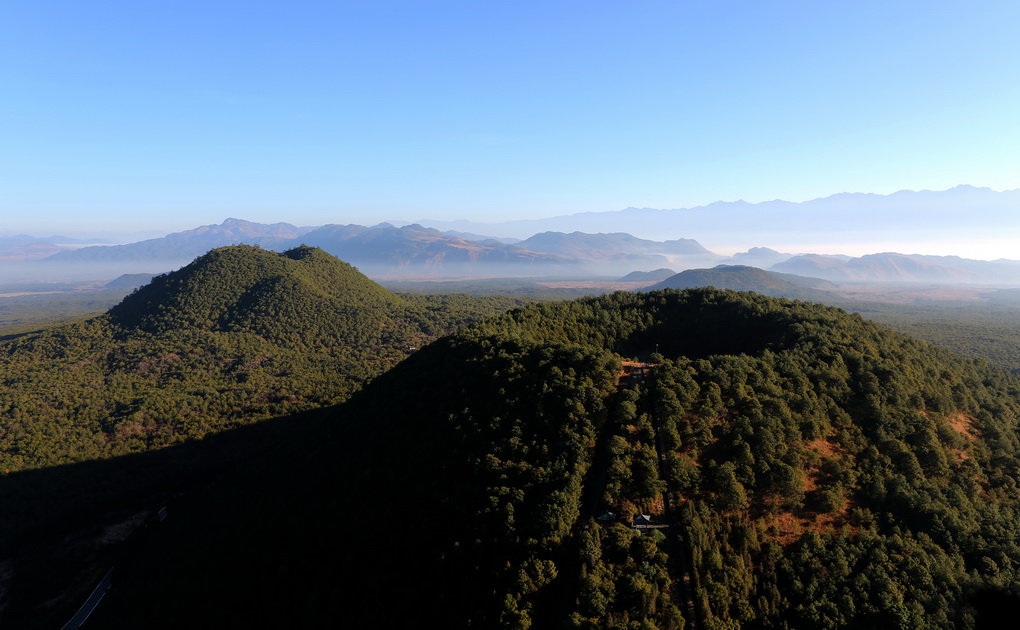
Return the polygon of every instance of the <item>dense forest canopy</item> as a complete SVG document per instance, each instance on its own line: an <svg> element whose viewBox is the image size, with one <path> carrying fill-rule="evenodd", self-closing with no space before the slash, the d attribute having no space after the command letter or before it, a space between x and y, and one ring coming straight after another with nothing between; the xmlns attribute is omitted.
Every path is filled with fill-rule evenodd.
<svg viewBox="0 0 1020 630"><path fill-rule="evenodd" d="M837 309L750 294L701 289L613 295L559 303L532 304L481 322L423 348L305 427L307 433L266 464L254 465L183 505L180 522L123 569L134 578L111 601L102 619L113 627L171 627L199 615L225 628L258 621L300 624L314 619L406 626L428 619L449 627L702 628L967 628L979 621L976 604L989 594L1020 596L1020 439L1020 379L975 360L965 360ZM148 575L153 562L162 567L159 577ZM265 599L278 606L252 608Z"/></svg>

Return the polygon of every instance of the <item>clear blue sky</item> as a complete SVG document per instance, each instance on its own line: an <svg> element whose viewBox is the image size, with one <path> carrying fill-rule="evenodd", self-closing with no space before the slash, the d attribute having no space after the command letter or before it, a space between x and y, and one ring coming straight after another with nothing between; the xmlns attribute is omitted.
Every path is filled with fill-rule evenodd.
<svg viewBox="0 0 1020 630"><path fill-rule="evenodd" d="M500 220L641 206L675 209L721 200L804 200L844 191L887 193L902 189L944 189L963 183L1000 189L1020 188L1020 2L991 0L978 3L886 0L838 3L813 1L367 1L349 2L17 0L0 5L0 230L38 233L94 227L184 229L234 216L263 222L284 221L304 225L422 218Z"/></svg>

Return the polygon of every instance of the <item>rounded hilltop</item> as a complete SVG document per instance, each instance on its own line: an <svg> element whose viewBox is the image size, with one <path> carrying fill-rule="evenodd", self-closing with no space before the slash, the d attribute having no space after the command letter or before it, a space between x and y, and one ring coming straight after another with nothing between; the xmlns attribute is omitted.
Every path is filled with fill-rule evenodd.
<svg viewBox="0 0 1020 630"><path fill-rule="evenodd" d="M208 330L228 331L241 326L261 325L270 328L288 325L302 327L290 317L302 313L311 319L324 310L351 309L387 309L403 304L401 299L365 276L352 266L317 248L302 246L280 253L248 245L234 245L214 249L179 270L158 276L125 299L110 311L110 320L123 328L157 332L175 328L195 327ZM273 318L285 314L284 320L260 321L268 317Z"/></svg>

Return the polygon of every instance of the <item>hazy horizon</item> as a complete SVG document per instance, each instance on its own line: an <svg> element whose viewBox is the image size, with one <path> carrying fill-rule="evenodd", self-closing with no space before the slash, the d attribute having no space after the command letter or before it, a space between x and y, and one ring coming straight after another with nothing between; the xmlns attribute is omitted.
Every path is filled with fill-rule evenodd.
<svg viewBox="0 0 1020 630"><path fill-rule="evenodd" d="M499 238L525 239L543 231L600 233L624 232L643 239L661 241L680 238L695 240L714 253L729 256L762 246L785 253L858 256L887 252L940 256L956 256L978 260L1017 259L1012 231L1020 227L1014 219L999 225L966 225L973 218L968 215L950 225L910 226L909 234L898 235L895 224L904 225L926 213L959 214L954 203L968 211L968 204L988 201L960 199L959 195L1018 192L1014 190L1000 191L963 184L943 191L920 191L900 190L890 196L871 193L837 193L798 204L787 200L716 202L694 208L655 209L630 207L615 211L589 212L506 221L482 220L460 217L454 220L389 218L378 221L373 217L361 222L350 217L340 217L318 225L309 224L293 216L286 216L267 221L255 221L243 215L210 220L165 231L121 228L101 230L95 224L85 231L77 231L71 226L57 226L50 230L17 232L0 227L0 237L26 235L42 238L67 237L68 242L55 244L75 248L97 245L127 244L209 226L218 226L231 219L267 224L282 223L309 228L330 224L356 224L369 226L387 223L400 227L417 223L442 230L461 231ZM897 208L900 217L892 217L892 228L864 220L852 230L833 231L823 226L826 221L839 222L842 218L831 206L800 211L810 204L840 203L857 198L888 203L901 195L932 194L954 195L955 199L925 200L909 199ZM775 216L777 228L764 232L731 230L732 216L713 221L707 210L760 207L762 212L774 211L776 205L795 209L795 213L813 219L815 226L799 226L787 217ZM635 213L662 212L662 216L698 216L701 220L688 224L674 220L669 224L615 221L605 218ZM851 203L851 207L866 213L869 209L865 201ZM1002 207L990 211L1001 219ZM601 219L601 224L592 226L592 219ZM100 243L73 243L91 239ZM698 215L685 214L689 211L701 211Z"/></svg>
<svg viewBox="0 0 1020 630"><path fill-rule="evenodd" d="M618 210L626 207L691 208L719 201L811 200L846 191L888 195L899 190L943 190L964 184L1000 190L1020 189L1020 128L1014 103L1020 100L1020 53L1012 27L1020 18L1020 4L994 1L968 7L908 0L836 6L793 0L775 3L681 4L657 0L636 5L572 0L542 6L481 4L468 1L355 3L309 2L284 6L269 2L144 4L53 2L0 6L0 18L8 28L0 49L8 63L0 70L10 97L0 102L3 231L7 234L129 230L179 231L236 217L262 222L374 224L391 219L499 221Z"/></svg>

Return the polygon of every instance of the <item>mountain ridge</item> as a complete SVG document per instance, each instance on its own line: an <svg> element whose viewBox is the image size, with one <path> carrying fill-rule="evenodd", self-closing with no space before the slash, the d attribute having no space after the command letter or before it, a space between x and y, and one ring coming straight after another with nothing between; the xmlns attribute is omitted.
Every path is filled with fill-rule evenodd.
<svg viewBox="0 0 1020 630"><path fill-rule="evenodd" d="M837 282L915 282L997 284L1020 284L1020 261L1005 259L986 261L954 256L941 256L887 252L856 257L834 254L787 254L765 247L754 247L727 258L713 253L693 239L650 241L625 233L543 232L509 245L494 239L473 240L419 225L392 226L329 225L316 228L295 228L287 224L264 225L230 218L220 226L206 226L152 240L126 245L90 247L61 253L42 260L41 264L74 262L82 266L89 261L163 261L167 266L181 263L174 258L160 258L194 251L199 256L221 241L247 240L278 252L305 244L317 246L372 273L386 274L414 272L431 274L583 275L616 273L621 266L649 270L666 265L688 269L717 264L742 264L783 273L818 277ZM301 236L283 238L300 230Z"/></svg>
<svg viewBox="0 0 1020 630"><path fill-rule="evenodd" d="M771 246L808 251L818 246L845 243L859 246L880 241L908 242L921 247L927 242L990 239L1001 240L1003 234L1020 232L1020 189L1001 191L963 185L943 191L900 191L887 195L871 193L840 193L801 202L778 200L751 203L743 201L719 201L687 208L664 209L631 207L621 210L577 213L546 218L496 222L417 220L421 224L442 229L454 229L524 238L541 231L627 232L641 238L693 236L712 249Z"/></svg>
<svg viewBox="0 0 1020 630"><path fill-rule="evenodd" d="M1002 259L994 261L981 261L954 256L910 255L891 252L883 252L854 258L835 256L797 255L770 266L768 270L820 277L832 281L855 282L910 282L991 284L1020 282L1020 261Z"/></svg>
<svg viewBox="0 0 1020 630"><path fill-rule="evenodd" d="M859 252L894 243L900 251L923 251L955 242L964 251L1001 247L1009 235L1020 232L1020 189L997 192L987 188L960 186L944 191L900 191L892 194L842 193L798 203L778 200L757 203L720 201L698 207L667 210L634 208L495 223L423 221L398 228L392 225L296 227L285 223L266 225L235 219L133 244L64 251L44 259L48 264L111 261L163 261L161 265L182 264L213 247L243 242L280 250L303 244L302 237L374 273L504 273L508 275L620 273L609 265L626 264L644 270L665 266L695 268L726 261L709 250L747 250L730 258L730 262L760 266L785 265L774 270L789 271L811 260L788 261L793 255L778 252L838 251L840 245ZM859 282L878 281L1016 283L1020 274L1000 254L994 262L924 254L899 254L914 260L858 262L830 274L827 279ZM618 241L607 249L610 238ZM509 244L499 239L519 241Z"/></svg>
<svg viewBox="0 0 1020 630"><path fill-rule="evenodd" d="M268 248L284 246L311 229L297 227L287 223L262 224L235 218L227 218L220 224L210 224L152 239L121 245L93 246L57 253L46 260L53 263L72 262L102 262L130 260L140 261L192 259L205 253L213 248L236 244L260 245Z"/></svg>
<svg viewBox="0 0 1020 630"><path fill-rule="evenodd" d="M328 225L316 228L295 228L287 224L264 225L230 218L219 226L206 226L156 239L125 245L85 248L48 257L44 263L69 263L165 260L169 265L183 255L202 255L212 246L225 246L241 241L275 250L282 250L306 244L317 247L363 268L379 273L406 271L457 273L498 272L537 275L555 273L590 273L594 270L615 270L614 265L652 266L685 261L693 266L723 260L691 239L657 242L639 239L626 234L539 234L528 241L504 243L494 239L474 240L415 224L398 227L388 224L369 227L357 225Z"/></svg>

